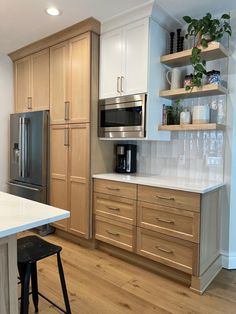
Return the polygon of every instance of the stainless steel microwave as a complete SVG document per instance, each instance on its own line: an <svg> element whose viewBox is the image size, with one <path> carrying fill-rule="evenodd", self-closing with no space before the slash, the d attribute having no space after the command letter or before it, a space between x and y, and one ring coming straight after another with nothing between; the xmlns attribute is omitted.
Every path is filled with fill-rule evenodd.
<svg viewBox="0 0 236 314"><path fill-rule="evenodd" d="M98 136L102 138L144 138L146 134L145 135L146 113L146 106L147 94L138 94L136 95L123 96L119 97L99 100L98 125Z"/></svg>

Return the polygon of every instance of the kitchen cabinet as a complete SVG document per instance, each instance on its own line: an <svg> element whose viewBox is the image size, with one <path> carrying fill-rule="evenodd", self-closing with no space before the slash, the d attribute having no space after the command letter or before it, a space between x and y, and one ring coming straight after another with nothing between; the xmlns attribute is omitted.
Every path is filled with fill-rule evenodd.
<svg viewBox="0 0 236 314"><path fill-rule="evenodd" d="M89 135L89 124L75 124L71 125L55 125L51 126L51 152L50 197L50 204L57 207L70 211L71 215L69 219L54 223L56 227L65 231L88 238L89 234L89 205L89 187L90 189L89 180L90 174L89 151L90 144Z"/></svg>
<svg viewBox="0 0 236 314"><path fill-rule="evenodd" d="M219 211L218 207L219 189L214 189L204 194L146 185L135 184L135 178L132 183L124 183L116 180L102 179L95 175L94 182L93 205L93 213L95 217L95 239L112 245L107 250L116 253L117 249L111 247L117 247L135 253L136 257L132 255L131 260L137 259L138 255L147 258L146 262L139 260L142 264L150 262L150 266L153 270L152 261L171 267L173 271L180 271L191 276L191 289L201 294L222 268L219 247ZM127 253L118 251L118 255L128 257Z"/></svg>
<svg viewBox="0 0 236 314"><path fill-rule="evenodd" d="M68 210L68 149L68 125L55 125L50 127L50 205L63 209ZM63 230L67 230L68 219L64 219L54 223L56 227Z"/></svg>
<svg viewBox="0 0 236 314"><path fill-rule="evenodd" d="M54 46L50 48L50 100L51 124L72 123L86 123L90 121L90 50L90 33L86 33L72 39Z"/></svg>
<svg viewBox="0 0 236 314"><path fill-rule="evenodd" d="M89 124L74 124L69 126L69 162L68 167L69 171L68 180L68 190L69 188L68 197L69 195L68 202L69 200L68 207L71 213L69 224L69 231L73 234L88 238L89 234L90 210L89 212L90 204L90 156L90 128Z"/></svg>
<svg viewBox="0 0 236 314"><path fill-rule="evenodd" d="M26 57L18 60L14 62L15 80L15 112L25 112L35 110L49 110L49 49L45 49Z"/></svg>
<svg viewBox="0 0 236 314"><path fill-rule="evenodd" d="M134 94L147 92L147 82L148 60L148 41L149 19L145 18L104 34L101 37L100 77L100 99L105 98Z"/></svg>

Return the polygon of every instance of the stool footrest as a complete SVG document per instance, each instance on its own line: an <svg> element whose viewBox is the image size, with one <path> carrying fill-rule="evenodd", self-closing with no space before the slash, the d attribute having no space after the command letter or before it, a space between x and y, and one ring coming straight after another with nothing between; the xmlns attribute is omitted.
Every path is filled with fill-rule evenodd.
<svg viewBox="0 0 236 314"><path fill-rule="evenodd" d="M45 296L39 292L38 293L39 297L40 296L48 302L58 309L62 312L66 314L68 313L62 308L49 299Z"/></svg>

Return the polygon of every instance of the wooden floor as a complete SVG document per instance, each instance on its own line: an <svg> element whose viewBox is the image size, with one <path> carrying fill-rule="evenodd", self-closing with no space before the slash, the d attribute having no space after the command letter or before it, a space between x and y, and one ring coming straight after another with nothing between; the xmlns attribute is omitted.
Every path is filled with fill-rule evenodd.
<svg viewBox="0 0 236 314"><path fill-rule="evenodd" d="M189 288L165 278L144 270L108 255L98 250L91 250L69 242L54 235L46 237L47 240L63 246L62 256L71 305L73 314L123 314L127 313L142 314L160 313L187 314L193 313L212 314L236 314L236 271L229 271L223 270L214 281L202 297L190 291ZM38 263L39 281L39 287L41 291L61 306L63 306L63 302L57 270L55 257L50 257ZM48 304L47 302L40 298L39 311L40 314L51 314L60 312ZM34 313L31 300L30 301L30 313Z"/></svg>

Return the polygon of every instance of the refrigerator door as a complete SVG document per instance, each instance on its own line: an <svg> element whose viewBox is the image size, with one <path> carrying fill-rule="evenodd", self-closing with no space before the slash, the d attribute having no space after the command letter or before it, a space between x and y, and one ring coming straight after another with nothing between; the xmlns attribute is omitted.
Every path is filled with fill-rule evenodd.
<svg viewBox="0 0 236 314"><path fill-rule="evenodd" d="M8 185L9 187L8 192L11 194L25 198L46 204L47 202L47 191L46 187L39 187L34 185L22 184L16 181L12 182L9 182Z"/></svg>
<svg viewBox="0 0 236 314"><path fill-rule="evenodd" d="M18 114L12 114L10 117L10 181L17 181L40 186L46 186L47 184L48 144L48 111L39 111L37 112L33 112Z"/></svg>

